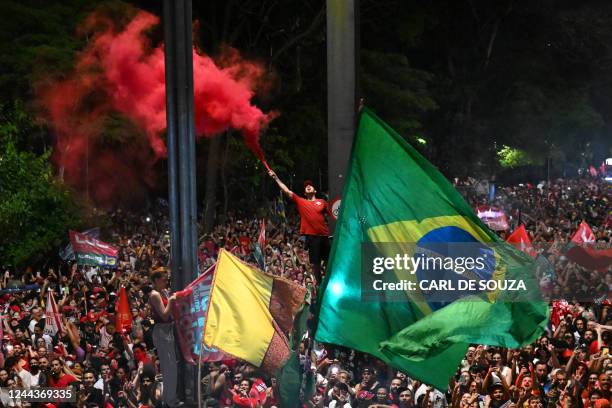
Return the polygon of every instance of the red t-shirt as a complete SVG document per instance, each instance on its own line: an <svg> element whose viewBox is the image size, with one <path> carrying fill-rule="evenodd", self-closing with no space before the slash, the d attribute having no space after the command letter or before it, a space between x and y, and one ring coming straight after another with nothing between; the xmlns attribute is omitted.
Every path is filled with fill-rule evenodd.
<svg viewBox="0 0 612 408"><path fill-rule="evenodd" d="M239 407L252 408L256 408L259 404L258 400L255 398L243 397L239 395L233 395L232 400L235 405Z"/></svg>
<svg viewBox="0 0 612 408"><path fill-rule="evenodd" d="M291 198L296 204L300 217L300 233L304 235L311 235L328 236L329 232L324 215L327 210L327 204L325 200L317 199L311 201L298 196L296 194L292 194Z"/></svg>
<svg viewBox="0 0 612 408"><path fill-rule="evenodd" d="M77 382L77 379L71 375L67 374L64 375L57 380L54 379L53 376L49 376L49 383L50 387L55 388L64 388L68 387L71 383Z"/></svg>

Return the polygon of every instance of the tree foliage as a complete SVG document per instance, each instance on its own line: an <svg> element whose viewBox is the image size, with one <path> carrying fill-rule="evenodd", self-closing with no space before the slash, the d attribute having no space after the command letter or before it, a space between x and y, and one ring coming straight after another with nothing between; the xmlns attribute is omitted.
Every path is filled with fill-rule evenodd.
<svg viewBox="0 0 612 408"><path fill-rule="evenodd" d="M521 166L525 166L535 164L535 161L525 151L520 149L514 148L505 145L497 152L498 160L501 166L505 168L515 168Z"/></svg>
<svg viewBox="0 0 612 408"><path fill-rule="evenodd" d="M67 229L76 225L78 221L78 211L71 193L65 186L54 177L54 172L49 160L50 150L41 155L17 149L17 140L24 127L29 128L33 127L25 112L13 107L0 107L3 114L0 129L0 263L6 266L19 266L28 261L37 261L58 245L66 236Z"/></svg>

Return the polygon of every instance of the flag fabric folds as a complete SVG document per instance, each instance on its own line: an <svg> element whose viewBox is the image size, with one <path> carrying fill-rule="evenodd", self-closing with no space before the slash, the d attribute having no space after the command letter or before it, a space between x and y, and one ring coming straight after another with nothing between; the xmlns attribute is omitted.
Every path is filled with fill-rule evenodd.
<svg viewBox="0 0 612 408"><path fill-rule="evenodd" d="M528 254L533 258L537 257L537 253L532 244L528 234L523 224L521 224L505 241L513 245L518 249Z"/></svg>
<svg viewBox="0 0 612 408"><path fill-rule="evenodd" d="M116 268L117 266L118 249L91 236L73 231L69 231L70 241L76 255L77 264L82 265L88 265L104 267Z"/></svg>
<svg viewBox="0 0 612 408"><path fill-rule="evenodd" d="M290 281L267 274L244 262L222 249L219 254L211 290L204 331L204 342L207 347L217 349L229 355L246 361L269 372L273 372L281 366L291 354L286 333L291 329L294 317L304 300L305 294L304 288Z"/></svg>
<svg viewBox="0 0 612 408"><path fill-rule="evenodd" d="M61 315L59 311L52 291L48 291L47 294L45 316L45 324L44 333L50 336L55 336L59 332L61 337L66 332L61 319Z"/></svg>
<svg viewBox="0 0 612 408"><path fill-rule="evenodd" d="M65 261L73 261L76 259L75 256L74 249L70 241L64 248L59 251L59 256ZM95 239L99 239L100 231L100 227L95 227L82 232L82 234L87 235Z"/></svg>
<svg viewBox="0 0 612 408"><path fill-rule="evenodd" d="M309 370L305 373L303 367L300 363L300 352L299 348L300 342L307 330L307 323L310 316L310 305L305 301L301 308L298 312L294 320L293 327L289 337L289 342L291 350L290 356L282 367L277 371L276 376L279 385L278 390L278 398L281 406L285 408L301 408L300 400L296 397L303 392L304 396L303 400L308 400L314 392L314 373ZM309 291L307 297L311 296Z"/></svg>
<svg viewBox="0 0 612 408"><path fill-rule="evenodd" d="M265 256L266 234L266 222L264 218L261 223L261 228L257 240L255 244L255 248L254 255L260 269L265 271Z"/></svg>
<svg viewBox="0 0 612 408"><path fill-rule="evenodd" d="M213 265L183 290L176 292L176 299L172 306L172 314L175 322L177 338L181 352L185 361L191 364L196 364L199 356L203 362L210 361L218 361L224 358L224 354L218 350L205 347L202 341L206 315L212 282L216 265Z"/></svg>
<svg viewBox="0 0 612 408"><path fill-rule="evenodd" d="M605 271L609 269L612 264L612 248L608 247L602 249L598 249L593 247L596 241L596 237L587 223L583 221L576 232L571 241L566 248L568 258L574 262L588 269L598 271Z"/></svg>
<svg viewBox="0 0 612 408"><path fill-rule="evenodd" d="M534 340L542 332L547 320L546 303L496 303L479 298L468 301L455 301L441 308L431 304L421 293L405 291L405 302L361 301L361 275L362 243L415 243L430 242L487 243L500 241L483 223L442 174L392 129L365 107L361 112L357 135L354 143L338 221L319 312L316 340L341 345L368 353L422 381L444 390L470 342L516 347ZM518 265L532 260L504 243L508 248L494 250L508 253ZM518 275L522 269L508 265L505 276ZM458 319L470 325L465 329L453 321Z"/></svg>

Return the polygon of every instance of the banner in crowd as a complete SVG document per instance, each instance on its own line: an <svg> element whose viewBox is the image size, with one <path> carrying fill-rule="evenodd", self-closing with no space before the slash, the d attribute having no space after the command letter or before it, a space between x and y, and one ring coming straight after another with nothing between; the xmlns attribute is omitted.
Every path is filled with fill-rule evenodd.
<svg viewBox="0 0 612 408"><path fill-rule="evenodd" d="M59 256L65 261L75 261L75 255L73 247L70 241L64 248L59 251ZM100 231L99 227L95 227L82 232L82 234L87 235L93 238L98 239L99 237Z"/></svg>
<svg viewBox="0 0 612 408"><path fill-rule="evenodd" d="M507 217L504 211L496 207L485 205L477 207L476 211L477 215L491 230L496 231L501 231L509 229L509 225Z"/></svg>
<svg viewBox="0 0 612 408"><path fill-rule="evenodd" d="M45 324L44 333L50 336L55 336L59 332L61 337L65 332L61 318L61 314L58 309L53 293L50 289L47 293L46 309L45 314Z"/></svg>
<svg viewBox="0 0 612 408"><path fill-rule="evenodd" d="M97 239L82 233L78 233L74 231L69 231L71 244L75 252L78 265L87 265L104 267L117 268L117 260L118 250L112 246Z"/></svg>
<svg viewBox="0 0 612 408"><path fill-rule="evenodd" d="M115 325L117 332L123 334L131 332L133 318L130 307L127 293L125 287L121 286L118 293L117 301L115 309Z"/></svg>
<svg viewBox="0 0 612 408"><path fill-rule="evenodd" d="M41 285L35 284L29 284L31 285L26 285L16 288L12 288L0 290L0 295L10 294L23 292L28 291L36 291L40 290Z"/></svg>
<svg viewBox="0 0 612 408"><path fill-rule="evenodd" d="M183 290L176 292L176 299L172 307L172 313L176 327L177 338L181 352L185 361L191 364L195 364L199 355L203 361L218 361L224 358L224 354L214 349L205 347L202 341L208 303L212 281L214 274L215 265L213 265Z"/></svg>
<svg viewBox="0 0 612 408"><path fill-rule="evenodd" d="M222 248L219 254L211 290L204 331L204 342L209 347L216 348L228 354L246 361L271 373L280 367L291 354L287 336L292 327L294 317L304 301L306 289L291 281L263 273L256 268L245 263Z"/></svg>
<svg viewBox="0 0 612 408"><path fill-rule="evenodd" d="M282 191L280 191L277 200L274 200L274 210L273 215L274 213L275 222L282 222L286 221L286 215L284 199Z"/></svg>
<svg viewBox="0 0 612 408"><path fill-rule="evenodd" d="M496 256L506 267L504 275L507 279L524 279L528 287L538 288L534 278L526 273L526 269L535 267L528 257L506 244L487 228L448 180L401 136L368 109L364 107L360 115L357 135L355 139L343 194L342 206L336 228L322 295L315 340L351 348L370 354L411 377L445 390L449 379L453 376L470 343L485 344L516 348L534 341L543 331L547 322L547 304L541 301L508 303L501 301L501 292L494 303L478 298L468 301L455 301L441 307L427 301L427 295L420 291L396 291L406 296L403 300L362 302L362 260L365 244L387 243L456 242L494 243Z"/></svg>
<svg viewBox="0 0 612 408"><path fill-rule="evenodd" d="M588 269L598 271L606 271L612 264L612 249L607 242L607 247L599 249L595 247L596 237L587 223L583 221L566 249L568 258L574 262Z"/></svg>

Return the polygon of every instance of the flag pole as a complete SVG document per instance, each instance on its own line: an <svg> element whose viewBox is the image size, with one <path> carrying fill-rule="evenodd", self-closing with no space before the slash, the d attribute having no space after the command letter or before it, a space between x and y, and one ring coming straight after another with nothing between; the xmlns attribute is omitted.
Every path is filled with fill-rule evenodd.
<svg viewBox="0 0 612 408"><path fill-rule="evenodd" d="M201 379L201 370L202 360L203 346L201 343L198 358L198 363L197 384L197 392L198 404L198 408L202 408L202 400Z"/></svg>

